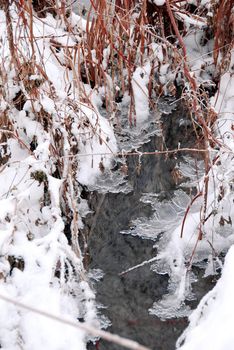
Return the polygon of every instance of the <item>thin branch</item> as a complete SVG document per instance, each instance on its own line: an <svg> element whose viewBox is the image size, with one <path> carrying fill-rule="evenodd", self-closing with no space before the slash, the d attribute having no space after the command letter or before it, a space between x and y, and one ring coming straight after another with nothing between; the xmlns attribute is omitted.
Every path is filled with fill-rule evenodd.
<svg viewBox="0 0 234 350"><path fill-rule="evenodd" d="M147 260L143 262L128 269L123 271L120 274L119 272L119 276L123 276L123 275L127 274L127 273L139 268L140 267L150 264L155 261L158 260L158 257L155 257L149 260Z"/></svg>
<svg viewBox="0 0 234 350"><path fill-rule="evenodd" d="M151 350L147 347L143 346L136 342L126 338L124 338L112 333L97 329L85 323L79 323L66 319L54 314L51 314L47 312L21 302L1 294L0 295L0 299L3 300L20 308L34 313L53 320L69 326L74 328L78 330L82 330L95 337L100 337L104 339L109 342L111 342L132 350Z"/></svg>

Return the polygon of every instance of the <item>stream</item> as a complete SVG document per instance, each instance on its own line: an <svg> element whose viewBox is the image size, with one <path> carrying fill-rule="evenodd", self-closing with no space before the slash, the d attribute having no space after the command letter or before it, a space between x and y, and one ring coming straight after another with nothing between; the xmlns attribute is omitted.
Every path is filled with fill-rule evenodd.
<svg viewBox="0 0 234 350"><path fill-rule="evenodd" d="M141 152L151 152L161 148L162 144L166 144L169 149L176 148L179 141L182 147L190 147L195 142L192 136L192 128L185 108L181 104L168 109L165 104L161 106L164 112L159 120L158 114L152 115L146 126L142 126L136 131L123 127L118 135L119 149L138 150L139 155L120 158L116 160L112 170L103 174L95 186L83 190L82 197L87 200L92 213L88 214L84 220L85 225L84 232L88 238L89 256L88 268L92 270L100 269L103 273L102 279L93 286L96 291L97 302L101 305L100 311L111 323L109 331L134 340L154 350L170 350L175 349L175 342L187 325L187 318L178 318L168 319L164 321L153 315L149 315L149 310L155 301L159 300L167 293L168 275L155 273L148 264L119 276L120 273L132 267L156 256L157 250L154 246L160 234L156 238L149 236L147 240L136 234L138 228L132 224L143 218L143 221L148 222L147 230L153 233L158 227L150 224L154 209L150 202L141 199L145 196L151 196L157 194L159 201L168 200L174 197L176 190L183 189L186 178L178 181L174 174L174 170L178 163L183 161L182 157L177 158L173 156L166 157L162 155L141 155ZM198 278L194 291L196 299L190 302L191 307L195 307L200 299L213 285L212 279ZM106 349L121 350L125 348L101 340L95 345L90 343L88 349L108 350ZM123 174L119 170L123 168L128 171ZM202 276L198 269L197 276ZM132 229L135 235L130 235Z"/></svg>

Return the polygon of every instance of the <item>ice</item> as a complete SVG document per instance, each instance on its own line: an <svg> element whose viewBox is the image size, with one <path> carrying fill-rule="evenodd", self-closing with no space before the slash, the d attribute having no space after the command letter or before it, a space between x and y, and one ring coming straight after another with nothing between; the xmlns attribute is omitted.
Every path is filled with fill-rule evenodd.
<svg viewBox="0 0 234 350"><path fill-rule="evenodd" d="M163 233L165 235L173 230L177 225L179 220L183 217L184 211L186 207L189 202L189 196L184 192L179 190L172 194L170 200L161 200L160 195L156 194L148 193L143 195L141 199L142 202L151 205L154 212L151 218L139 218L133 221L132 221L130 230L121 232L127 234L135 235L147 239L157 240L158 236Z"/></svg>

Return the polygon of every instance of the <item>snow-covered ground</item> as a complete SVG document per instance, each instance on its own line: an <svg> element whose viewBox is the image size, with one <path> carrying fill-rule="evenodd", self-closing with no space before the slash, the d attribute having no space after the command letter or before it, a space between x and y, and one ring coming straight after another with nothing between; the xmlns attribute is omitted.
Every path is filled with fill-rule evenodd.
<svg viewBox="0 0 234 350"><path fill-rule="evenodd" d="M232 246L229 250L225 259L225 262L221 277L216 286L202 299L197 308L191 315L189 318L189 326L178 340L177 343L177 349L184 350L229 350L233 349L234 340L233 327L234 316L233 312L234 306L234 300L233 296L234 292L233 267L234 261L234 247Z"/></svg>
<svg viewBox="0 0 234 350"><path fill-rule="evenodd" d="M79 188L78 181L83 184L90 183L101 173L100 165L108 167L111 161L111 157L98 155L93 159L92 153L116 152L116 143L111 126L98 112L95 106L81 101L80 94L76 81L63 62L65 52L60 52L57 56L53 54L51 39L57 40L62 45L76 45L75 39L63 27L62 21L56 20L50 15L43 19L33 18L33 34L37 39L30 44L27 24L30 20L30 15L26 11L24 17L20 17L18 8L14 4L10 7L11 23L17 47L18 63L12 64L12 56L7 39L7 27L4 11L0 10L0 34L1 76L4 92L1 96L1 117L5 118L1 124L1 161L0 183L0 248L1 252L0 263L1 274L0 283L0 340L1 348L7 350L27 349L34 350L43 348L48 350L77 349L85 349L87 338L86 333L49 319L1 300L1 295L67 320L79 323L78 319L85 321L87 325L99 326L96 313L95 296L85 272L78 242L78 230L82 222L78 213L88 211L82 200L78 206ZM64 232L65 224L69 224L73 237L71 246ZM82 31L82 20L74 14L72 20L79 25L73 30ZM16 101L22 97L22 102L18 105ZM69 213L66 220L65 212ZM66 221L70 216L70 222Z"/></svg>

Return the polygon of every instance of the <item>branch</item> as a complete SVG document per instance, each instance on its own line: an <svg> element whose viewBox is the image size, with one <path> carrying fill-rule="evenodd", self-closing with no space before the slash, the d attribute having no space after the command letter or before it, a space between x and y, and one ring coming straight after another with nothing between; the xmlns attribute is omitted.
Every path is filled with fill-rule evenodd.
<svg viewBox="0 0 234 350"><path fill-rule="evenodd" d="M150 350L149 348L145 347L134 341L119 336L115 334L97 329L85 323L78 323L47 312L33 307L21 302L16 300L0 294L0 299L1 299L20 308L34 313L51 319L58 322L62 323L74 328L83 330L89 334L96 337L100 337L110 342L115 343L129 349L134 350Z"/></svg>

